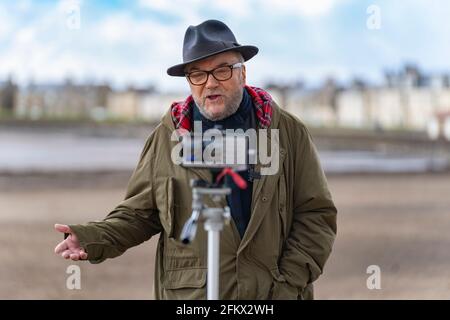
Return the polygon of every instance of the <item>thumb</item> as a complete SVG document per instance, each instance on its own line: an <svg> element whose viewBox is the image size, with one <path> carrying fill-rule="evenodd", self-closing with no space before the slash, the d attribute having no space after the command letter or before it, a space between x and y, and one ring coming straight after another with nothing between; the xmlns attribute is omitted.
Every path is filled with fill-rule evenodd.
<svg viewBox="0 0 450 320"><path fill-rule="evenodd" d="M72 233L72 232L69 226L68 225L56 224L54 226L55 230L56 230L62 233Z"/></svg>

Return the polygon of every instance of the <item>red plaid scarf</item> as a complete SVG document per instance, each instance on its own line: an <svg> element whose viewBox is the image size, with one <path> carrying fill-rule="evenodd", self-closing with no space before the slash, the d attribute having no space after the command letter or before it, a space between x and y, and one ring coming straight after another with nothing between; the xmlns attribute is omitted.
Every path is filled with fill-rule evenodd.
<svg viewBox="0 0 450 320"><path fill-rule="evenodd" d="M270 125L272 117L272 98L267 92L260 88L249 86L245 86L245 88L251 97L255 108L259 128L264 129L268 128ZM191 94L185 101L171 103L171 115L176 129L182 129L190 131L192 126L192 106L193 98Z"/></svg>

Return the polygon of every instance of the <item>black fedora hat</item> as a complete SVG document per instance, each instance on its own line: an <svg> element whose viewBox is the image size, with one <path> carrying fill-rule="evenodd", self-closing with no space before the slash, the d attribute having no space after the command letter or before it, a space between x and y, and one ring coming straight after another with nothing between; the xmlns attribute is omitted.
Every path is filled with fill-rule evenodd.
<svg viewBox="0 0 450 320"><path fill-rule="evenodd" d="M220 21L216 20L208 20L196 26L189 26L185 34L183 46L183 63L171 67L166 70L169 76L185 76L184 68L187 64L221 53L229 51L236 51L241 53L245 61L247 61L258 53L258 48L250 45L240 45L237 41L234 35L227 25Z"/></svg>

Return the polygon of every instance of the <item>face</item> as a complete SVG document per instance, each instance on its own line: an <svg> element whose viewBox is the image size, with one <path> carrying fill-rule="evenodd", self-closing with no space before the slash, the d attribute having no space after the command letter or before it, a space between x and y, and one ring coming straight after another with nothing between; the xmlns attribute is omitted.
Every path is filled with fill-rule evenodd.
<svg viewBox="0 0 450 320"><path fill-rule="evenodd" d="M203 116L210 120L217 121L225 118L233 114L239 107L242 97L245 84L246 76L245 66L233 70L232 76L229 80L223 81L218 81L210 74L206 83L202 85L193 85L188 81L193 98ZM240 62L240 55L235 52L226 52L189 64L186 68L187 73L197 70L208 71L212 70L220 66L231 65Z"/></svg>

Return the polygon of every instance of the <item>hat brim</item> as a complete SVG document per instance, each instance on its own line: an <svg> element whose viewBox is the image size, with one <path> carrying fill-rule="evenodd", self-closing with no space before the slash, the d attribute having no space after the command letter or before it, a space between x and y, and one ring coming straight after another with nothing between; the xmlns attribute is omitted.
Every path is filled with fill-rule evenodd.
<svg viewBox="0 0 450 320"><path fill-rule="evenodd" d="M184 77L185 73L184 68L189 64L212 56L217 54L226 52L231 51L236 51L242 54L244 61L247 61L257 54L259 50L256 46L246 45L238 46L229 48L206 55L197 58L183 63L182 64L178 64L167 69L167 75L173 76Z"/></svg>

